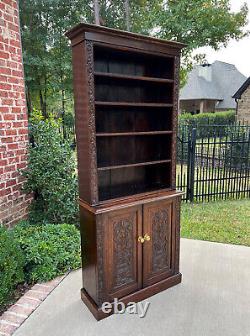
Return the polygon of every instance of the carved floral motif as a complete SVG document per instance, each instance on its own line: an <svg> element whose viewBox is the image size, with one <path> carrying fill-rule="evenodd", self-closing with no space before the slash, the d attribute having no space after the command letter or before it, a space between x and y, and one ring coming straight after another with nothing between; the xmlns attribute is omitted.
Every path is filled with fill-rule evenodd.
<svg viewBox="0 0 250 336"><path fill-rule="evenodd" d="M97 302L100 307L105 300L106 300L106 296L107 294L105 288L104 267L104 239L103 241L104 233L104 225L103 220L101 216L97 216L96 219L96 224L97 246L97 261L98 259L97 268L98 279L97 282L98 283L97 290Z"/></svg>
<svg viewBox="0 0 250 336"><path fill-rule="evenodd" d="M160 209L153 213L152 220L152 272L158 272L162 270L167 267L168 267L169 261L170 256L168 254L168 250L167 250L169 242L168 241L170 238L168 234L168 228L169 224L168 219L168 209Z"/></svg>
<svg viewBox="0 0 250 336"><path fill-rule="evenodd" d="M114 252L113 250L114 256L114 271L113 286L118 287L131 282L134 280L133 264L134 256L133 257L134 251L134 241L133 232L134 220L132 216L128 218L124 218L117 221L113 223L113 228L114 240L113 244Z"/></svg>
<svg viewBox="0 0 250 336"><path fill-rule="evenodd" d="M88 121L88 125L90 144L90 154L89 152L90 160L91 196L92 201L93 205L98 203L98 194L97 175L96 152L95 124L95 105L94 82L94 70L93 47L93 42L86 40L86 64L88 83L88 110L89 114Z"/></svg>

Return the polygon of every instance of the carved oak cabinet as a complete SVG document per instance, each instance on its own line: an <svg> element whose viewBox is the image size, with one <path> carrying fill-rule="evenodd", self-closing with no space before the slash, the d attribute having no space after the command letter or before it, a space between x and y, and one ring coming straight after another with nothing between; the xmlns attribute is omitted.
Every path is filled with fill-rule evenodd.
<svg viewBox="0 0 250 336"><path fill-rule="evenodd" d="M68 32L67 36L71 39L73 55L73 72L78 160L81 232L82 241L83 287L81 291L81 298L98 320L107 316L101 308L103 302L112 302L116 298L126 303L139 301L181 282L179 267L180 193L175 188L177 111L179 83L179 63L182 44L92 25L80 24Z"/></svg>

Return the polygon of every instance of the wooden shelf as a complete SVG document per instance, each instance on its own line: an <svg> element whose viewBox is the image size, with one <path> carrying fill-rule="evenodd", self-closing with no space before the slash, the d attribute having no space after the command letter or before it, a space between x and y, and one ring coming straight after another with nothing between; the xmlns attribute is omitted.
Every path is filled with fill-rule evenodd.
<svg viewBox="0 0 250 336"><path fill-rule="evenodd" d="M96 136L99 137L104 137L121 136L132 136L149 135L159 135L166 134L170 134L174 133L171 131L149 131L147 132L128 132L110 133L96 133Z"/></svg>
<svg viewBox="0 0 250 336"><path fill-rule="evenodd" d="M142 103L124 102L113 102L99 101L95 101L95 105L98 106L122 106L127 107L131 106L138 107L172 107L173 105L174 104L164 103Z"/></svg>
<svg viewBox="0 0 250 336"><path fill-rule="evenodd" d="M170 158L169 160L163 160L151 161L138 163L130 164L126 164L111 166L100 167L99 166L98 171L110 170L115 169L126 168L133 167L137 167L149 165L154 165L164 163L169 163L171 162Z"/></svg>
<svg viewBox="0 0 250 336"><path fill-rule="evenodd" d="M97 76L110 78L114 78L121 79L145 81L161 83L173 83L173 81L172 79L153 77L139 76L133 75L121 74L102 72L95 72L94 75Z"/></svg>

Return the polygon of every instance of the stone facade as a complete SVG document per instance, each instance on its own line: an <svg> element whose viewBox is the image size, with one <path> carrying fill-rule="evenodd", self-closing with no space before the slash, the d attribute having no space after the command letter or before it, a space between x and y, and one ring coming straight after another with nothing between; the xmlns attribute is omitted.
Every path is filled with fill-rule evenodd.
<svg viewBox="0 0 250 336"><path fill-rule="evenodd" d="M246 89L241 95L241 97L242 98L238 99L237 113L237 118L238 120L248 122L250 125L250 84Z"/></svg>
<svg viewBox="0 0 250 336"><path fill-rule="evenodd" d="M22 52L19 25L18 1L14 0L0 0L0 224L10 227L27 214L27 207L30 201L30 197L27 197L22 191L23 180L19 171L26 168L27 162L28 128L27 113L25 95L25 88L23 72Z"/></svg>

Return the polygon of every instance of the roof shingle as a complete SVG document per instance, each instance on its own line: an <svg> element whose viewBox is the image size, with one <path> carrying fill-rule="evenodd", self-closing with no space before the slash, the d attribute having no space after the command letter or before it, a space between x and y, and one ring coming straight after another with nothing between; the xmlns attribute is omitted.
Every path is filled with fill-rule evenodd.
<svg viewBox="0 0 250 336"><path fill-rule="evenodd" d="M238 88L245 82L246 78L243 74L240 73L234 65L219 61L215 61L214 63L210 64L203 65L199 65L195 66L189 74L187 82L185 86L181 89L180 96L180 100L217 100L219 101L216 108L228 109L236 107L236 103L232 97Z"/></svg>

